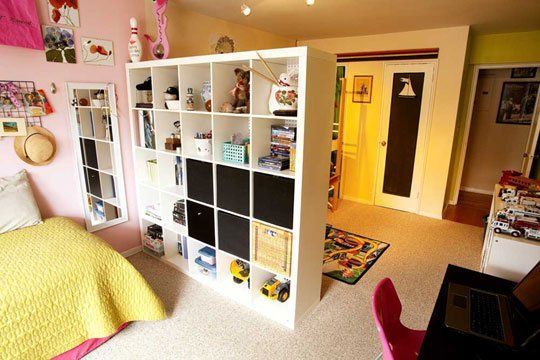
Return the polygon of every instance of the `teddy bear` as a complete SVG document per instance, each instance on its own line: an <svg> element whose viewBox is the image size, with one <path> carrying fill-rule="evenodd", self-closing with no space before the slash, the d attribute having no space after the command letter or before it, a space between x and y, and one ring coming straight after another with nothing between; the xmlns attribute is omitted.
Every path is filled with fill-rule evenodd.
<svg viewBox="0 0 540 360"><path fill-rule="evenodd" d="M233 112L236 113L249 113L250 99L249 93L250 89L250 71L245 71L237 67L234 71L236 76L236 84L234 88L229 93L234 97L234 101L232 102Z"/></svg>

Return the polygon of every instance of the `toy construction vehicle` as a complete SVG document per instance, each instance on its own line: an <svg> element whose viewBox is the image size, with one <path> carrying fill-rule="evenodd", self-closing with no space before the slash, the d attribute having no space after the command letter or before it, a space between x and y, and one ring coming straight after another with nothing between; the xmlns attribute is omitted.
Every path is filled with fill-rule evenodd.
<svg viewBox="0 0 540 360"><path fill-rule="evenodd" d="M238 284L240 284L246 281L249 281L250 271L250 269L249 264L241 260L237 259L231 262L230 267L230 273L231 273L233 277L233 281Z"/></svg>
<svg viewBox="0 0 540 360"><path fill-rule="evenodd" d="M261 294L266 297L272 300L277 300L283 303L283 302L287 301L290 295L290 281L283 278L279 278L276 276L266 281L260 290Z"/></svg>

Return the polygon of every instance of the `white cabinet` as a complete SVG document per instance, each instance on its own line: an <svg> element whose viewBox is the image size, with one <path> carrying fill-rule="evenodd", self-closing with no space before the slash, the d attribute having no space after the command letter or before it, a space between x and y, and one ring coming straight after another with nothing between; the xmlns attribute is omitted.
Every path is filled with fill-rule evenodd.
<svg viewBox="0 0 540 360"><path fill-rule="evenodd" d="M496 215L497 211L504 206L498 195L501 187L498 184L495 188L490 216L488 220L488 228L484 240L484 244L482 258L481 271L488 274L499 277L518 282L533 268L540 259L540 241L526 239L503 234L497 234L489 227Z"/></svg>

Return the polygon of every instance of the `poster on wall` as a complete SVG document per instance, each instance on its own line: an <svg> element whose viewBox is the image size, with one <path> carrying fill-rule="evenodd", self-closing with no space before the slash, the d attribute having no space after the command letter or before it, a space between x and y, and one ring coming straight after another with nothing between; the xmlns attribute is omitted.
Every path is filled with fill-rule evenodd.
<svg viewBox="0 0 540 360"><path fill-rule="evenodd" d="M43 44L41 36L39 21L34 0L2 0L0 3L0 35L0 44L5 45L34 49L39 50L43 50Z"/></svg>
<svg viewBox="0 0 540 360"><path fill-rule="evenodd" d="M43 26L43 42L45 46L45 51L47 62L76 63L76 58L74 44L74 39L73 30L67 28L63 28L55 26Z"/></svg>
<svg viewBox="0 0 540 360"><path fill-rule="evenodd" d="M114 60L113 43L112 41L96 39L93 38L81 37L82 59L85 64L93 65L97 65L114 66Z"/></svg>
<svg viewBox="0 0 540 360"><path fill-rule="evenodd" d="M78 0L47 0L48 12L50 21L55 24L76 27L80 27L79 19Z"/></svg>
<svg viewBox="0 0 540 360"><path fill-rule="evenodd" d="M538 94L539 86L540 82L504 82L496 121L498 123L507 124L531 125Z"/></svg>

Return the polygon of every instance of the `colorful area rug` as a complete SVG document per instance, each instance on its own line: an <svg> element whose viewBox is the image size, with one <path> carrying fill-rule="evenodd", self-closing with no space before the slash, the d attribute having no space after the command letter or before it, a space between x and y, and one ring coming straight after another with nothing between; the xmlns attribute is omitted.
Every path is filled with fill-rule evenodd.
<svg viewBox="0 0 540 360"><path fill-rule="evenodd" d="M328 276L351 285L356 284L360 279L383 254L390 244L372 239L331 227L327 227L324 249L323 269L323 273Z"/></svg>

